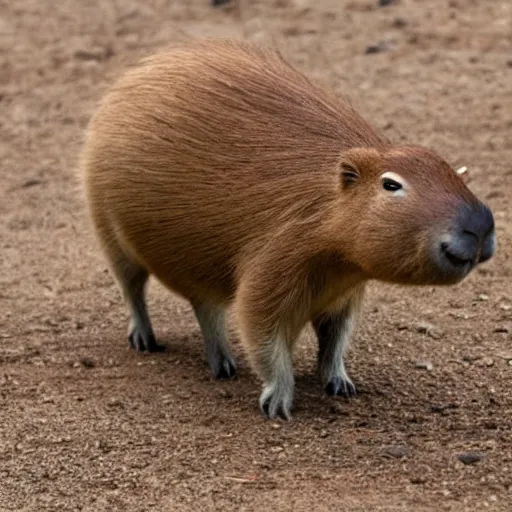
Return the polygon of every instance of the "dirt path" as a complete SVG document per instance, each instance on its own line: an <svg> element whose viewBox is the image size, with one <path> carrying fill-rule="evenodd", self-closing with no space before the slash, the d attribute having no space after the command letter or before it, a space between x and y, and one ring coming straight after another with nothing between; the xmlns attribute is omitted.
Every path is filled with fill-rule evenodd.
<svg viewBox="0 0 512 512"><path fill-rule="evenodd" d="M112 511L116 510L331 511L512 510L512 222L512 3L508 0L402 0L380 9L376 1L304 0L244 1L242 10L210 8L208 0L172 1L0 0L0 511ZM361 394L351 402L323 397L314 373L315 346L310 332L304 333L297 356L297 406L292 424L268 422L258 412L259 383L250 372L235 338L233 343L240 369L237 382L210 383L198 328L187 305L152 282L150 306L157 334L168 346L168 353L145 357L129 351L125 340L126 313L89 229L74 177L77 154L87 121L104 90L128 64L174 40L203 35L234 36L277 43L295 65L341 92L347 92L368 117L393 137L432 146L454 165L469 165L473 190L488 201L496 215L499 249L496 258L455 289L420 289L374 286L366 306L366 320L357 333L347 364ZM471 450L482 455L481 461L465 466L457 456ZM417 362L431 362L431 371L416 367Z"/></svg>

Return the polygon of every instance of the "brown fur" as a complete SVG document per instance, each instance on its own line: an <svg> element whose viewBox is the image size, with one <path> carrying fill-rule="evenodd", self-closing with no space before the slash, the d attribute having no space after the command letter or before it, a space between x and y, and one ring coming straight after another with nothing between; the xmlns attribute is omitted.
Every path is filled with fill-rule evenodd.
<svg viewBox="0 0 512 512"><path fill-rule="evenodd" d="M416 147L395 147L363 120L349 104L320 89L286 63L276 51L241 42L212 40L197 42L153 56L127 73L108 93L91 122L83 155L82 169L91 216L103 247L127 300L143 302L143 287L148 274L153 274L170 289L190 300L193 305L205 305L218 312L235 301L242 338L253 366L265 383L280 381L280 365L289 365L278 344L290 351L301 329L310 321L335 315L352 303L350 318L359 311L368 278L406 284L449 284L454 281L437 274L427 256L429 241L448 225L460 205L477 201L450 167L432 151ZM408 201L393 201L380 185L379 176L386 171L397 172L411 184ZM289 415L289 398L270 400L270 415ZM345 183L342 177L347 172L357 172L357 183ZM202 334L208 335L207 320Z"/></svg>

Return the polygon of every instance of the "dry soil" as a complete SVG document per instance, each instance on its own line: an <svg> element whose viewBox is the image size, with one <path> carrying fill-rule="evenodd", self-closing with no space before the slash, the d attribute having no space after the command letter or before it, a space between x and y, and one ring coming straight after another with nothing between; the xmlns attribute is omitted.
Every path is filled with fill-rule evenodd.
<svg viewBox="0 0 512 512"><path fill-rule="evenodd" d="M508 0L401 0L381 8L376 0L301 0L243 1L237 6L212 7L207 0L87 1L0 0L0 510L30 511L199 510L248 511L363 511L512 510L512 257L512 2ZM361 393L351 401L324 396L315 375L315 342L309 330L302 335L297 353L297 395L293 421L289 424L265 420L258 411L259 382L249 370L234 331L233 344L240 370L237 381L212 383L204 358L201 337L189 306L152 282L149 305L158 337L169 346L165 354L141 355L129 350L126 340L126 312L89 227L75 177L78 152L88 120L105 90L132 62L172 42L198 36L231 36L277 44L290 61L315 79L349 96L370 120L396 140L433 146L454 166L469 166L470 187L494 209L499 247L495 258L455 288L405 288L374 284L348 358L349 369ZM479 460L465 465L458 456L475 451Z"/></svg>

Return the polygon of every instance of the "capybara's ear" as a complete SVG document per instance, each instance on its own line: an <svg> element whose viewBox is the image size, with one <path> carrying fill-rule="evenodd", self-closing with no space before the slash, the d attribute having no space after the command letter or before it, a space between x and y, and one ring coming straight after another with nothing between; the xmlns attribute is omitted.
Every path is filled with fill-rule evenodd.
<svg viewBox="0 0 512 512"><path fill-rule="evenodd" d="M379 157L379 153L375 148L359 147L357 148L352 148L343 152L340 156L339 165L339 169L342 183L344 187L353 185L355 183L363 176L369 173L375 167L376 161Z"/></svg>
<svg viewBox="0 0 512 512"><path fill-rule="evenodd" d="M360 174L356 166L350 162L343 159L340 164L340 176L343 187L348 187L356 183L360 179Z"/></svg>

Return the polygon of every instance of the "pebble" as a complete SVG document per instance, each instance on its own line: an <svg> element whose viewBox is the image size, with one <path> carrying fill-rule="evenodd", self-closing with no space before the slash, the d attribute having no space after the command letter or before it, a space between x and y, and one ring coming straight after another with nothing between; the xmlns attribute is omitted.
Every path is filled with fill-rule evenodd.
<svg viewBox="0 0 512 512"><path fill-rule="evenodd" d="M418 477L411 477L410 480L411 483L417 485L426 483L426 478L421 476L416 476Z"/></svg>
<svg viewBox="0 0 512 512"><path fill-rule="evenodd" d="M468 465L473 464L482 460L483 456L481 454L474 452L469 452L458 455L458 460L462 462L463 464Z"/></svg>
<svg viewBox="0 0 512 512"><path fill-rule="evenodd" d="M81 358L80 363L86 368L93 368L95 367L95 363L89 358L83 357L85 358Z"/></svg>
<svg viewBox="0 0 512 512"><path fill-rule="evenodd" d="M428 362L416 362L415 364L415 368L419 369L423 369L428 371L432 371L433 370L433 366L432 363Z"/></svg>
<svg viewBox="0 0 512 512"><path fill-rule="evenodd" d="M270 447L270 452L275 453L279 453L284 451L284 448L281 446L272 446L274 447Z"/></svg>
<svg viewBox="0 0 512 512"><path fill-rule="evenodd" d="M407 24L406 20L402 18L398 17L393 20L393 27L398 28L404 28Z"/></svg>
<svg viewBox="0 0 512 512"><path fill-rule="evenodd" d="M42 183L42 181L38 179L30 179L26 181L21 185L22 187L23 188L29 188L38 185Z"/></svg>
<svg viewBox="0 0 512 512"><path fill-rule="evenodd" d="M494 361L492 358L488 357L485 357L480 360L477 361L476 365L481 367L486 366L486 367L490 367L494 365Z"/></svg>
<svg viewBox="0 0 512 512"><path fill-rule="evenodd" d="M120 399L112 398L108 401L107 407L123 407L123 403Z"/></svg>
<svg viewBox="0 0 512 512"><path fill-rule="evenodd" d="M418 333L426 334L432 338L435 339L440 339L442 335L442 333L438 330L431 324L427 322L419 322L419 323L415 325L415 328Z"/></svg>
<svg viewBox="0 0 512 512"><path fill-rule="evenodd" d="M449 409L456 409L460 406L456 403L451 403L447 404L435 404L430 406L430 411L436 413L443 413Z"/></svg>
<svg viewBox="0 0 512 512"><path fill-rule="evenodd" d="M389 48L388 47L385 43L381 42L380 43L368 45L364 53L367 55L372 54L380 53L385 51Z"/></svg>
<svg viewBox="0 0 512 512"><path fill-rule="evenodd" d="M487 301L489 300L489 296L486 294L479 294L475 299L475 301Z"/></svg>
<svg viewBox="0 0 512 512"><path fill-rule="evenodd" d="M407 447L403 446L394 446L396 447L391 447L387 448L384 452L385 455L388 456L395 458L401 458L409 454L409 450Z"/></svg>

